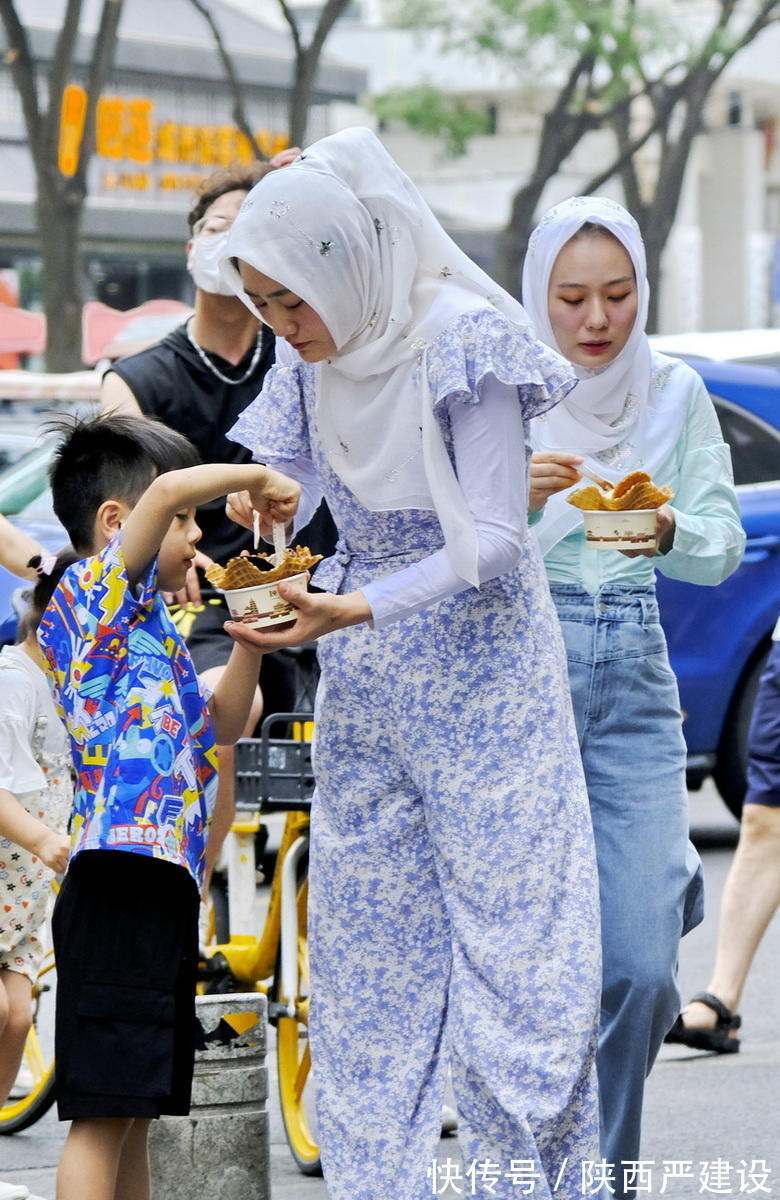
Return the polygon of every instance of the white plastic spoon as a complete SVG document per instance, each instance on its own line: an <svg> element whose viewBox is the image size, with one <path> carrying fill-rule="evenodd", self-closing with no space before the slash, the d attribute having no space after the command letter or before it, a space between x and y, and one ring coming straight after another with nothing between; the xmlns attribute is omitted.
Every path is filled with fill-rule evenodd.
<svg viewBox="0 0 780 1200"><path fill-rule="evenodd" d="M580 465L575 468L579 473L587 478L597 485L600 489L612 493L614 486L612 483L596 475L582 465Z"/></svg>
<svg viewBox="0 0 780 1200"><path fill-rule="evenodd" d="M274 566L280 566L283 562L285 557L286 545L286 530L284 522L273 522L272 530L273 534L274 554Z"/></svg>

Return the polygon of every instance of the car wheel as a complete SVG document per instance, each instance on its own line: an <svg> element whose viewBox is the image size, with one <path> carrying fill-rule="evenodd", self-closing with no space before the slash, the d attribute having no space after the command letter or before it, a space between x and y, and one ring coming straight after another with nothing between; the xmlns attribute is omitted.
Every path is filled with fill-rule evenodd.
<svg viewBox="0 0 780 1200"><path fill-rule="evenodd" d="M713 773L714 780L722 798L733 815L740 821L746 786L747 749L750 722L759 682L768 654L768 647L764 647L743 677L729 710L718 750L717 763Z"/></svg>

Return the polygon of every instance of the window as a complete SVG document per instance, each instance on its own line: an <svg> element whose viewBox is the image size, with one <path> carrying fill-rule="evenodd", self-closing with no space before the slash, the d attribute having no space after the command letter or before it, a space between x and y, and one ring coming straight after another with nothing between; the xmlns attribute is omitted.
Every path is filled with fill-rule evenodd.
<svg viewBox="0 0 780 1200"><path fill-rule="evenodd" d="M764 422L720 397L713 395L724 438L730 447L736 485L776 481L780 475L780 433Z"/></svg>

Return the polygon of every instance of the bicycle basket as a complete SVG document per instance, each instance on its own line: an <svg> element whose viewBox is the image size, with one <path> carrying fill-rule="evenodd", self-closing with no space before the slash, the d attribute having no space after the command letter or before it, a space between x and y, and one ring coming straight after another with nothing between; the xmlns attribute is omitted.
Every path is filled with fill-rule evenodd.
<svg viewBox="0 0 780 1200"><path fill-rule="evenodd" d="M266 718L261 725L261 737L241 739L235 744L236 807L240 809L288 810L308 808L314 787L314 779L311 762L311 742L307 736L310 729L311 715L299 713L277 713Z"/></svg>

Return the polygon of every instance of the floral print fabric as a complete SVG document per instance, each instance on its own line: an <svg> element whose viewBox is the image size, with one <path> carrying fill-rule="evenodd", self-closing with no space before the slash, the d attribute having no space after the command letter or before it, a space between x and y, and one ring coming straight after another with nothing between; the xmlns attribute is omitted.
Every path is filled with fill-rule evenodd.
<svg viewBox="0 0 780 1200"><path fill-rule="evenodd" d="M310 1027L323 1161L333 1200L419 1200L432 1194L430 1164L437 1142L446 1067L451 1063L459 1111L461 1148L466 1160L530 1161L538 1173L536 1196L572 1199L580 1194L580 1162L599 1157L594 1064L600 978L596 873L587 802L571 711L562 641L537 548L528 538L517 570L377 631L363 624L320 640L321 682L317 697L315 763L317 786L311 830L309 920L313 1002ZM435 514L411 510L369 513L331 471L319 446L311 368L277 368L256 405L244 414L236 431L258 457L291 458L311 453L340 533L339 551L316 574L317 585L344 592L424 557L443 545ZM526 393L521 385L537 368L487 339L478 364L464 355L464 336L448 330L429 350L429 370L436 402L453 386L476 404L479 375L491 371L519 383L520 402L537 412L543 403L542 378ZM508 1174L483 1193L508 1200L517 1191Z"/></svg>

